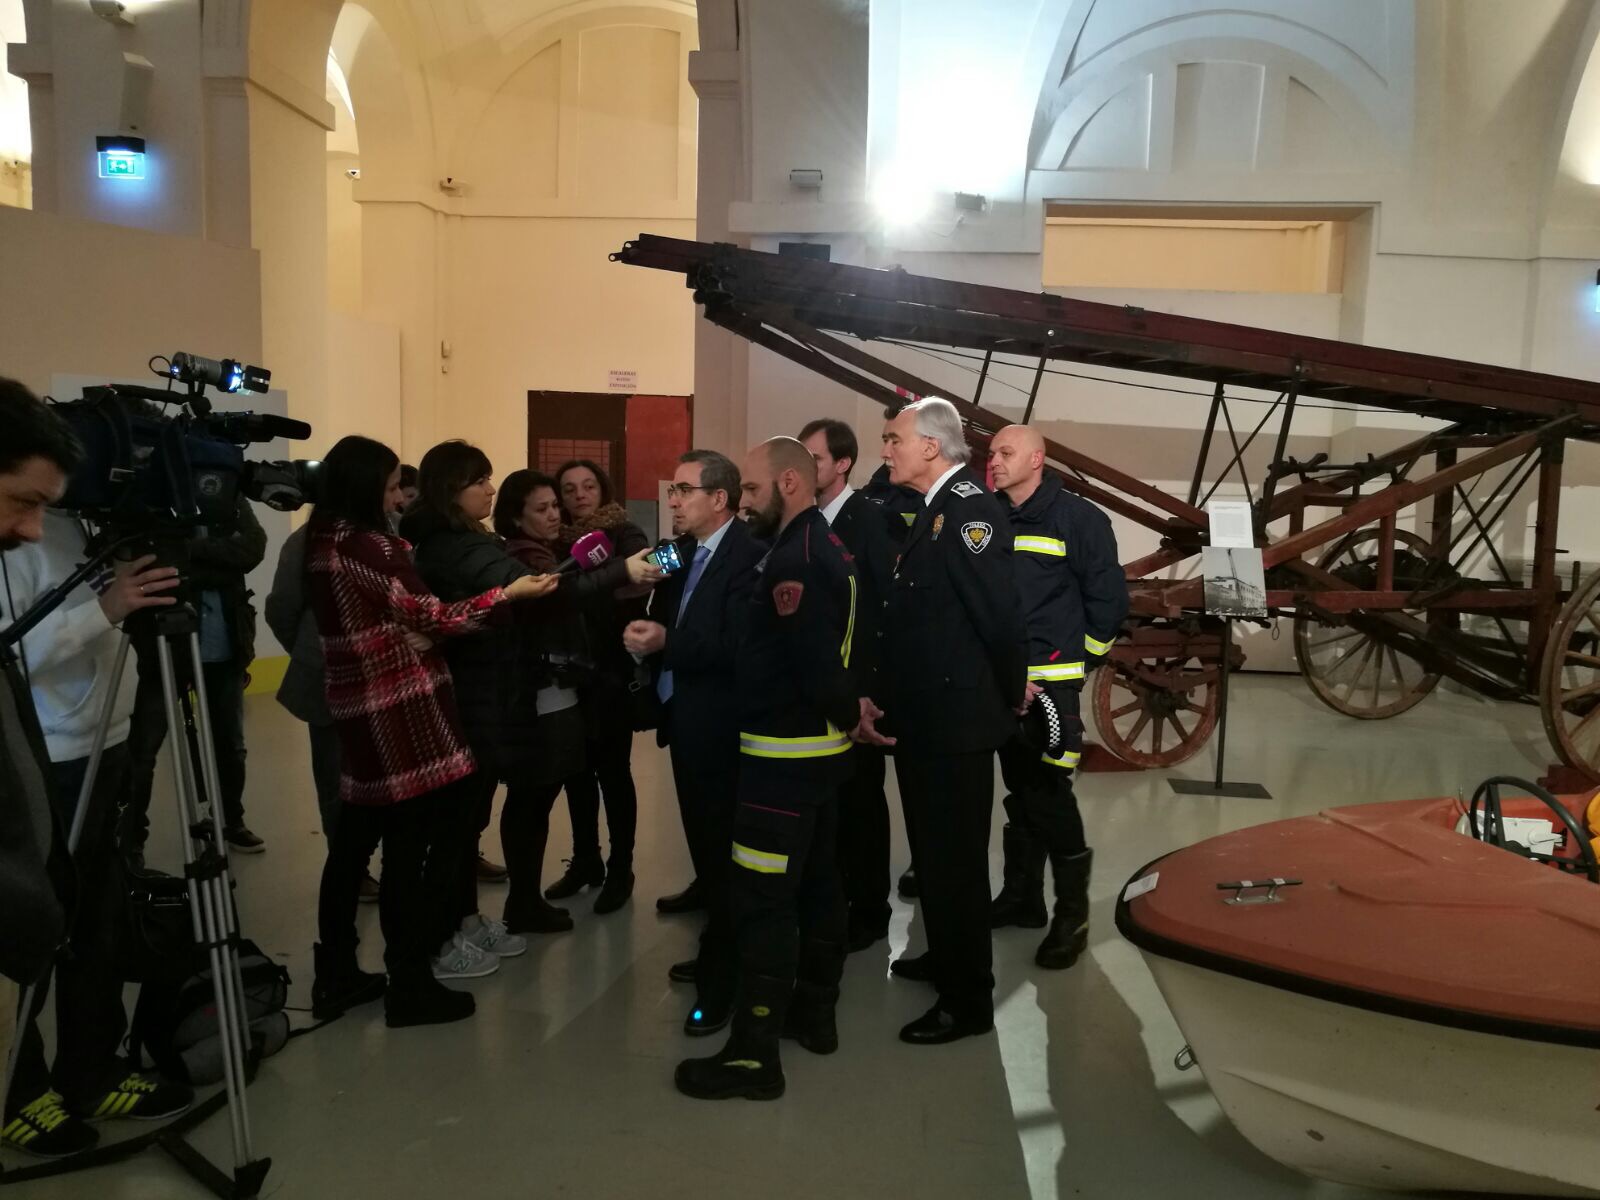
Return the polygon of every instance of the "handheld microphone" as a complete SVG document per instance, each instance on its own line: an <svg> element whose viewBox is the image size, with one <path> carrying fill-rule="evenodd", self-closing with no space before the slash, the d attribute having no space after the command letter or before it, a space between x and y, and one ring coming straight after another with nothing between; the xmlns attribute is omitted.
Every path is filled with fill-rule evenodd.
<svg viewBox="0 0 1600 1200"><path fill-rule="evenodd" d="M573 571L586 572L597 568L612 557L614 548L611 539L603 530L595 530L578 538L573 545L571 555L557 566L555 574L563 574Z"/></svg>

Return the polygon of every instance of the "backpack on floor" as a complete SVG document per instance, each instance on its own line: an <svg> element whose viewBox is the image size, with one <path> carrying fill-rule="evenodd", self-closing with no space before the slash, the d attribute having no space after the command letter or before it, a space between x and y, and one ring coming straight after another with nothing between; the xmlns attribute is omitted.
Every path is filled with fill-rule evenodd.
<svg viewBox="0 0 1600 1200"><path fill-rule="evenodd" d="M142 986L132 1019L129 1041L130 1057L141 1066L146 1055L157 1070L170 1079L200 1085L220 1082L224 1076L222 1047L213 979L208 957L199 969L181 980L147 980ZM242 938L237 946L244 1005L252 1043L247 1049L250 1065L281 1050L289 1036L289 1019L284 1011L290 979L287 969L269 959L255 943Z"/></svg>

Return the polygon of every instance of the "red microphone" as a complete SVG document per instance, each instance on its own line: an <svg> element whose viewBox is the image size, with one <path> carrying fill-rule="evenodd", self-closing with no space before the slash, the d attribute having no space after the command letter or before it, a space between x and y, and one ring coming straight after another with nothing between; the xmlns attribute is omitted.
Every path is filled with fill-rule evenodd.
<svg viewBox="0 0 1600 1200"><path fill-rule="evenodd" d="M569 557L559 564L555 573L563 574L573 570L585 572L595 569L613 557L614 548L611 539L603 530L594 530L578 538L573 545Z"/></svg>

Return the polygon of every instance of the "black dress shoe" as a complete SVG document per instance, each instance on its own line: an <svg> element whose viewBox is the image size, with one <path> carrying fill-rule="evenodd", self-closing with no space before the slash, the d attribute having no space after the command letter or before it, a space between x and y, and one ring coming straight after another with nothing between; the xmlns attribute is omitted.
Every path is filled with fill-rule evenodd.
<svg viewBox="0 0 1600 1200"><path fill-rule="evenodd" d="M914 864L900 876L897 885L897 893L900 898L906 900L914 900L920 896L920 888Z"/></svg>
<svg viewBox="0 0 1600 1200"><path fill-rule="evenodd" d="M706 907L705 896L697 879L681 892L659 898L656 902L657 911L663 914L681 914L700 910Z"/></svg>
<svg viewBox="0 0 1600 1200"><path fill-rule="evenodd" d="M880 940L888 936L888 921L859 921L852 919L849 925L847 939L848 952L853 953L867 949Z"/></svg>
<svg viewBox="0 0 1600 1200"><path fill-rule="evenodd" d="M697 975L697 959L692 959L672 964L668 973L669 981L677 983L692 983L696 981Z"/></svg>
<svg viewBox="0 0 1600 1200"><path fill-rule="evenodd" d="M630 900L634 887L635 878L630 868L624 867L608 867L606 878L594 905L594 912L601 915L609 914L620 910Z"/></svg>
<svg viewBox="0 0 1600 1200"><path fill-rule="evenodd" d="M921 1017L903 1027L899 1035L901 1041L915 1045L938 1045L989 1032L993 1029L993 1016L960 1018L937 1005Z"/></svg>
<svg viewBox="0 0 1600 1200"><path fill-rule="evenodd" d="M696 1004L686 1018L684 1024L684 1034L693 1037L711 1036L728 1026L732 1015L732 1003L714 1004L697 999Z"/></svg>
<svg viewBox="0 0 1600 1200"><path fill-rule="evenodd" d="M930 953L926 952L918 956L904 955L891 963L890 970L896 977L912 981L932 983L934 976L933 961Z"/></svg>

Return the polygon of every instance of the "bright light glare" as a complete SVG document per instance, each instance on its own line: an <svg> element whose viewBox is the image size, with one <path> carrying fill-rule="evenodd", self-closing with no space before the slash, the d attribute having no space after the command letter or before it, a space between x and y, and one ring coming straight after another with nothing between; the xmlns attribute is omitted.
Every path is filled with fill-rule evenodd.
<svg viewBox="0 0 1600 1200"><path fill-rule="evenodd" d="M902 228L916 224L926 216L932 205L933 189L919 176L901 167L884 171L873 191L873 204L885 224L892 228Z"/></svg>

